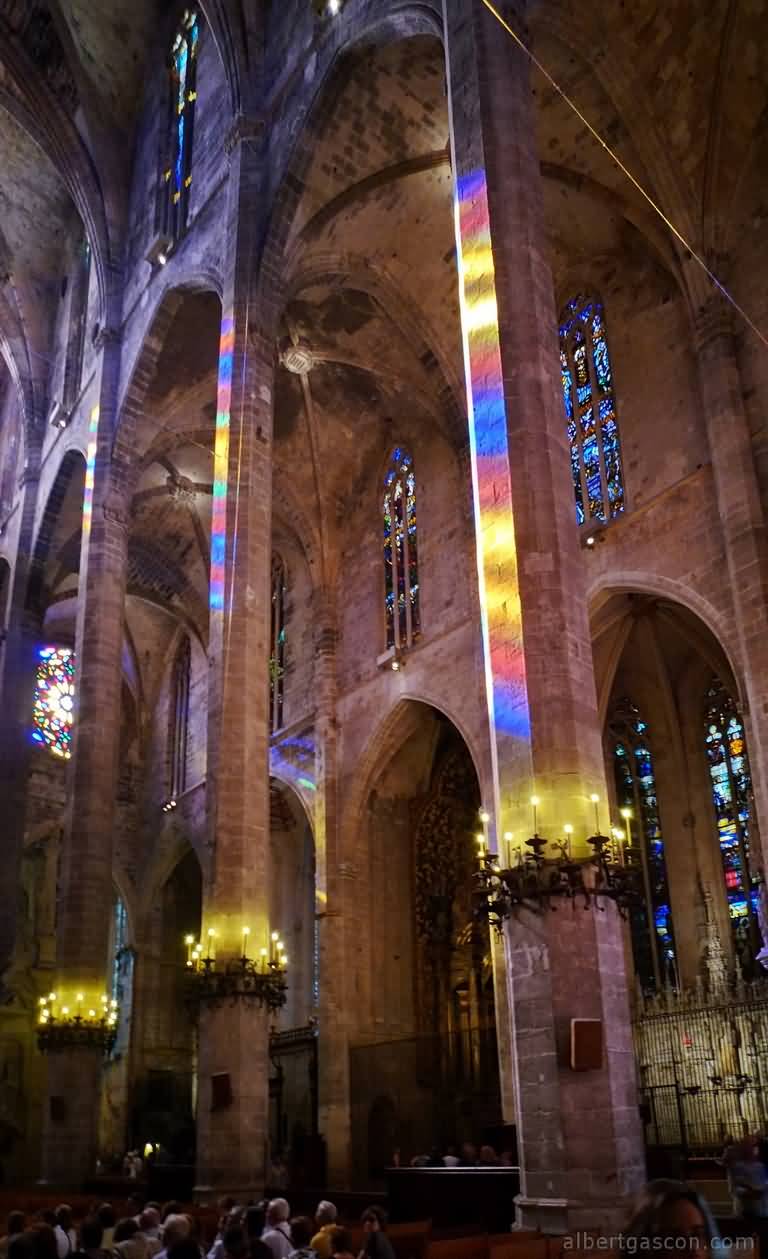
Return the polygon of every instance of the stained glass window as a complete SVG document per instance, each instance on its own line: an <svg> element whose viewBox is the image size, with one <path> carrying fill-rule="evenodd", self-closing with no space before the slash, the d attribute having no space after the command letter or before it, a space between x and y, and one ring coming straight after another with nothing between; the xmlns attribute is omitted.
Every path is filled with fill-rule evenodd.
<svg viewBox="0 0 768 1259"><path fill-rule="evenodd" d="M743 723L733 698L716 677L707 691L705 714L705 745L710 777L727 900L736 949L743 963L747 965L751 962L754 921L757 913L758 885L750 863L751 777Z"/></svg>
<svg viewBox="0 0 768 1259"><path fill-rule="evenodd" d="M191 661L191 650L189 638L185 635L177 651L173 670L169 738L169 787L171 799L176 800L186 790Z"/></svg>
<svg viewBox="0 0 768 1259"><path fill-rule="evenodd" d="M607 522L624 511L625 501L621 453L611 369L602 304L594 298L579 294L564 307L560 319L560 356L563 392L578 524Z"/></svg>
<svg viewBox="0 0 768 1259"><path fill-rule="evenodd" d="M112 1053L113 1057L125 1052L129 1041L132 1008L134 952L129 943L129 928L127 910L124 902L118 893L113 902L112 921L110 939L110 955L109 994L111 999L117 1002L119 1014L117 1028L117 1038Z"/></svg>
<svg viewBox="0 0 768 1259"><path fill-rule="evenodd" d="M171 52L171 118L169 159L162 178L167 187L166 208L166 229L172 238L177 239L182 235L186 226L190 186L192 182L192 151L196 89L196 69L200 30L198 16L193 10L185 10L174 39Z"/></svg>
<svg viewBox="0 0 768 1259"><path fill-rule="evenodd" d="M391 454L384 480L383 505L386 635L386 647L397 649L410 646L420 636L420 624L416 490L412 458L402 447L396 447Z"/></svg>
<svg viewBox="0 0 768 1259"><path fill-rule="evenodd" d="M285 608L286 584L285 568L282 559L277 555L273 555L272 562L271 602L271 647L269 665L270 699L270 728L273 732L281 728L283 724L285 662L286 644Z"/></svg>
<svg viewBox="0 0 768 1259"><path fill-rule="evenodd" d="M661 827L652 755L647 725L636 706L628 699L622 699L615 705L609 726L612 748L617 802L620 809L628 812L623 824L631 842L633 857L641 866L644 895L642 902L631 911L630 924L635 970L644 988L657 990L668 981L676 983L676 954L664 844Z"/></svg>
<svg viewBox="0 0 768 1259"><path fill-rule="evenodd" d="M39 649L33 715L33 740L64 760L70 758L75 690L75 653L67 647L44 646Z"/></svg>

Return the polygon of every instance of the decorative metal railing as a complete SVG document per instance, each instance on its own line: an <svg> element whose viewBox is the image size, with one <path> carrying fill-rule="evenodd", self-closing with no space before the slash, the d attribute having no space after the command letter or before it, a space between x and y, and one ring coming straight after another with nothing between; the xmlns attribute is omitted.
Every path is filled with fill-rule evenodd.
<svg viewBox="0 0 768 1259"><path fill-rule="evenodd" d="M638 996L633 1021L638 1077L647 1145L652 1146L674 1146L693 1153L720 1152L727 1137L768 1130L768 980L725 980L709 987L702 982L690 991L666 990L655 996Z"/></svg>

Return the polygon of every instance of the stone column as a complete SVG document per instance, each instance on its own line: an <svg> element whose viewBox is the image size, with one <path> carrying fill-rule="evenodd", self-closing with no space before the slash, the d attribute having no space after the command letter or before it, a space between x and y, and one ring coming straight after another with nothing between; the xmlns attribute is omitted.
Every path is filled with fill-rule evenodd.
<svg viewBox="0 0 768 1259"><path fill-rule="evenodd" d="M717 500L716 509L721 528L733 605L733 625L742 666L744 716L750 742L750 761L757 812L764 831L768 829L768 779L761 750L768 745L768 556L765 514L760 497L737 357L731 308L717 292L699 307L695 319L700 387L709 441ZM753 856L758 867L766 864L765 845L752 830Z"/></svg>
<svg viewBox="0 0 768 1259"><path fill-rule="evenodd" d="M113 824L117 784L121 710L121 663L127 559L128 507L114 478L111 460L120 364L120 343L116 332L102 333L99 403L92 410L84 506L76 636L76 706L60 869L57 917L57 991L60 1006L66 1003L74 1010L76 992L83 992L86 1006L97 1006L106 989L112 900ZM48 1099L43 1128L42 1170L45 1181L75 1187L94 1172L97 1151L99 1100L102 1054L98 1049L75 1049L48 1054Z"/></svg>
<svg viewBox="0 0 768 1259"><path fill-rule="evenodd" d="M606 797L583 575L576 527L561 389L552 281L548 263L528 59L479 0L443 0L465 356L469 398L476 527L481 558L481 604L495 779L493 817L497 832L512 831L521 840L532 831L530 794L540 796L539 831L555 839L567 822L573 825L577 853L587 855L586 838L595 828L590 794ZM555 913L522 913L507 924L505 941L517 1083L517 1125L523 1189L517 1203L517 1222L550 1230L617 1226L643 1177L641 1132L637 1107L621 925L612 906L604 913L565 904ZM579 1075L569 1070L570 1019L590 1016L603 1021L605 1047L603 1068ZM502 10L523 36L527 5L523 2Z"/></svg>
<svg viewBox="0 0 768 1259"><path fill-rule="evenodd" d="M264 201L261 192L262 151L259 135L240 122L231 135L228 206L225 233L227 254L220 354L210 580L210 666L207 800L211 871L204 890L203 943L209 930L215 930L219 964L240 956L243 926L250 927L249 948L255 953L267 945L269 929L281 926L269 921L269 695L271 524L274 343L274 318L251 298ZM199 1032L198 1133L198 1194L203 1197L225 1191L245 1195L264 1189L268 1137L269 1015L253 1001L201 1007Z"/></svg>
<svg viewBox="0 0 768 1259"><path fill-rule="evenodd" d="M27 464L20 480L21 514L12 580L5 620L6 634L4 643L0 643L0 696L3 718L0 724L0 798L3 802L3 842L0 846L0 885L10 889L18 888L24 835L30 747L29 733L32 715L36 659L35 646L40 630L39 617L28 607L28 590L39 482L39 448L28 449ZM17 931L18 899L17 895L7 895L0 917L0 992L3 975L13 956Z"/></svg>
<svg viewBox="0 0 768 1259"><path fill-rule="evenodd" d="M337 1189L349 1188L351 1180L351 1149L349 1059L349 1007L346 983L346 950L353 942L345 942L345 928L349 920L344 911L346 884L339 872L338 751L338 731L336 715L336 624L331 596L320 590L315 605L316 783L318 796L315 819L316 869L316 906L319 922L320 960L319 1129L327 1145L327 1185Z"/></svg>

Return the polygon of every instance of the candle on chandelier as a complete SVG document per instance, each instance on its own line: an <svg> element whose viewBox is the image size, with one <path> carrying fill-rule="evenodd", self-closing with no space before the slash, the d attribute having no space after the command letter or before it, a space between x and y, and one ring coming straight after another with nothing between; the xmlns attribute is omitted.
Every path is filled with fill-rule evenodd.
<svg viewBox="0 0 768 1259"><path fill-rule="evenodd" d="M506 852L507 867L511 869L513 862L513 832L508 831L504 833L504 837Z"/></svg>
<svg viewBox="0 0 768 1259"><path fill-rule="evenodd" d="M242 953L241 955L243 959L247 959L248 954L247 953L248 940L250 933L250 927L244 926L242 930Z"/></svg>
<svg viewBox="0 0 768 1259"><path fill-rule="evenodd" d="M572 825L566 823L563 828L565 837L565 845L568 856L571 857L571 839L574 829Z"/></svg>
<svg viewBox="0 0 768 1259"><path fill-rule="evenodd" d="M535 794L530 797L530 803L532 807L533 817L533 834L538 835L538 807L540 803L540 798Z"/></svg>
<svg viewBox="0 0 768 1259"><path fill-rule="evenodd" d="M595 833L600 834L599 811L599 807L600 799L599 795L593 793L590 797L590 799L594 806L595 810Z"/></svg>
<svg viewBox="0 0 768 1259"><path fill-rule="evenodd" d="M266 948L262 948L260 951L260 964L262 972L265 972L267 968L268 952Z"/></svg>
<svg viewBox="0 0 768 1259"><path fill-rule="evenodd" d="M481 869L484 867L486 852L485 853L486 843L486 838L484 834L478 833L476 836L478 847L478 857L479 865Z"/></svg>
<svg viewBox="0 0 768 1259"><path fill-rule="evenodd" d="M84 995L81 991L76 994L76 1016L81 1018L82 1014L82 1008L84 1000Z"/></svg>
<svg viewBox="0 0 768 1259"><path fill-rule="evenodd" d="M271 964L275 961L277 949L277 945L279 941L279 933L275 931L271 933L270 946L270 953L269 958Z"/></svg>
<svg viewBox="0 0 768 1259"><path fill-rule="evenodd" d="M207 959L211 961L215 960L216 945L215 947L216 932L213 928L209 928L207 935L208 937L208 944Z"/></svg>
<svg viewBox="0 0 768 1259"><path fill-rule="evenodd" d="M195 943L194 936L188 934L185 938L185 942L187 950L187 954L186 963L189 968L192 964L192 951Z"/></svg>

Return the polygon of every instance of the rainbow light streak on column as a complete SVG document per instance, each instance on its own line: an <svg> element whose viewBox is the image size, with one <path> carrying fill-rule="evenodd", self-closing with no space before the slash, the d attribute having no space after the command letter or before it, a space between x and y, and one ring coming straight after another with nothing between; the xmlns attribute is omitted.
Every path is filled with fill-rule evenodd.
<svg viewBox="0 0 768 1259"><path fill-rule="evenodd" d="M83 514L83 533L86 538L90 535L93 512L93 503L95 479L95 468L97 453L97 435L100 411L100 407L97 403L92 409L90 415L88 441L86 455L86 467L84 487Z"/></svg>
<svg viewBox="0 0 768 1259"><path fill-rule="evenodd" d="M509 466L510 459L490 223L485 172L480 169L456 180L455 222L473 481L478 572L487 695L491 733L495 794L499 792L497 736L507 736L526 745L523 755L530 765L530 718L526 684L521 612ZM494 803L499 819L499 798Z"/></svg>
<svg viewBox="0 0 768 1259"><path fill-rule="evenodd" d="M212 611L224 611L224 601L226 564L227 492L234 338L234 320L230 315L222 318L220 342L214 465L211 548L210 585L210 607Z"/></svg>

